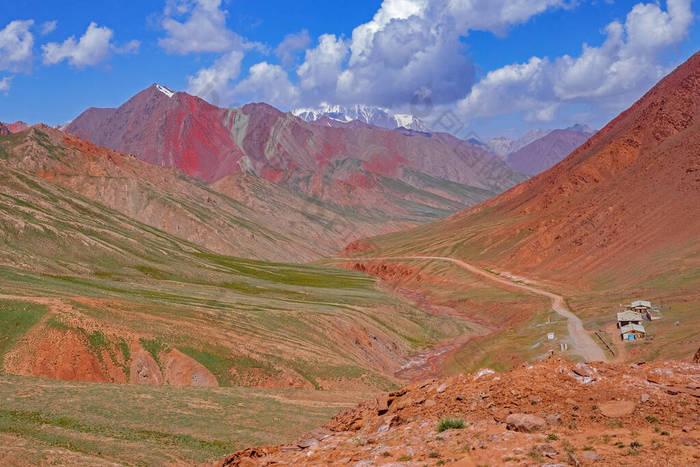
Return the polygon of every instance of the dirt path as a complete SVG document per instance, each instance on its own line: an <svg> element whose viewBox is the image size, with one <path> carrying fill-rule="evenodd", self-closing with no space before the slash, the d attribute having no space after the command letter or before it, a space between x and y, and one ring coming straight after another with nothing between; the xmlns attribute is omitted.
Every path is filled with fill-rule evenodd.
<svg viewBox="0 0 700 467"><path fill-rule="evenodd" d="M580 356L586 361L608 361L605 353L596 343L588 332L584 328L581 320L567 308L562 296L543 290L539 288L488 272L478 267L454 258L434 256L401 256L403 257L348 258L343 260L370 261L401 260L430 260L450 262L477 275L481 276L491 281L510 287L518 288L535 294L548 297L552 302L552 309L557 313L568 320L568 330L571 343L571 351Z"/></svg>

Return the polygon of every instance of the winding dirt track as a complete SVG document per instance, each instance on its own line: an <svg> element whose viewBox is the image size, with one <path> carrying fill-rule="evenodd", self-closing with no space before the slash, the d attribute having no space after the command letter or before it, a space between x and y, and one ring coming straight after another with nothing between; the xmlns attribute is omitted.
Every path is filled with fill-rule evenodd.
<svg viewBox="0 0 700 467"><path fill-rule="evenodd" d="M434 256L402 256L400 257L380 257L366 258L362 257L344 258L344 260L370 261L413 260L427 260L444 261L452 263L475 274L479 275L489 280L509 287L521 289L539 295L548 297L552 302L552 309L557 313L568 320L568 330L571 343L571 351L580 356L586 361L608 361L604 352L596 343L590 335L584 328L581 320L567 308L562 296L547 291L533 286L522 283L491 273L471 264L455 258Z"/></svg>

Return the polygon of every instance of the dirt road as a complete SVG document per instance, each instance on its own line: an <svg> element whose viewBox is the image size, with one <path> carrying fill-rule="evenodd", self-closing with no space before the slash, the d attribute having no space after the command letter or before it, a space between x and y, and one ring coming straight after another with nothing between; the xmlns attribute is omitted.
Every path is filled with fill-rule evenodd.
<svg viewBox="0 0 700 467"><path fill-rule="evenodd" d="M405 256L403 257L348 258L345 260L369 261L402 260L430 260L450 262L477 275L481 276L489 280L509 287L521 289L539 295L548 297L552 302L552 309L557 313L568 320L568 330L571 343L571 352L580 356L586 361L608 361L604 352L596 343L588 332L584 328L580 319L568 309L562 296L541 289L532 285L519 282L509 278L494 274L458 259L448 257L430 256Z"/></svg>

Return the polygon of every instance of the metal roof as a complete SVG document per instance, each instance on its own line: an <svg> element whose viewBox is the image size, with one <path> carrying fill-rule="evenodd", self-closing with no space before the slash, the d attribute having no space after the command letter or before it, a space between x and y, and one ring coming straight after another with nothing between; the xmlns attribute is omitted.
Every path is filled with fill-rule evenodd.
<svg viewBox="0 0 700 467"><path fill-rule="evenodd" d="M618 322L623 321L642 321L642 317L640 313L633 311L628 310L623 312L617 313L617 318Z"/></svg>
<svg viewBox="0 0 700 467"><path fill-rule="evenodd" d="M651 302L649 301L638 300L633 302L630 305L632 308L640 306L651 308Z"/></svg>
<svg viewBox="0 0 700 467"><path fill-rule="evenodd" d="M646 333L645 328L640 324L636 324L632 323L624 326L620 329L621 334L625 334L629 332L636 331L644 333Z"/></svg>

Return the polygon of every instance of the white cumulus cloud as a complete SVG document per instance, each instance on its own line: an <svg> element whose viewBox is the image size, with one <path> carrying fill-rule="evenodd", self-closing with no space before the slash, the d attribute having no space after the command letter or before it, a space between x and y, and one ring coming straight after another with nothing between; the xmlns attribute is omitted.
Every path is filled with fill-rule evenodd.
<svg viewBox="0 0 700 467"><path fill-rule="evenodd" d="M44 65L52 65L60 63L66 59L70 65L79 68L96 65L107 59L111 52L123 54L138 52L140 41L132 40L120 48L112 43L114 34L113 30L105 26L100 27L95 22L91 22L83 36L76 40L75 36L71 36L61 43L53 42L42 45Z"/></svg>
<svg viewBox="0 0 700 467"><path fill-rule="evenodd" d="M298 33L286 35L282 42L275 48L274 53L280 60L283 66L289 66L293 64L295 60L297 52L302 51L307 48L311 41L308 31L305 29Z"/></svg>
<svg viewBox="0 0 700 467"><path fill-rule="evenodd" d="M660 61L660 55L663 50L678 44L685 38L694 19L690 0L668 0L665 12L658 3L636 4L627 15L624 24L616 21L607 25L605 29L606 39L602 45L595 47L584 44L580 55L576 57L566 55L552 59L533 57L525 63L509 65L490 72L472 88L468 95L458 103L458 108L465 117L484 117L525 112L525 119L531 121L551 121L555 118L557 109L563 104L581 102L617 111L631 103L669 71Z"/></svg>
<svg viewBox="0 0 700 467"><path fill-rule="evenodd" d="M0 32L0 70L7 70L17 72L22 71L26 71L31 67L32 57L32 51L34 43L34 37L30 30L35 21L31 20L15 20L6 25Z"/></svg>
<svg viewBox="0 0 700 467"><path fill-rule="evenodd" d="M281 66L267 63L268 62L261 62L250 67L249 75L235 86L232 93L236 98L246 101L260 100L275 105L285 107L295 104L298 100L298 90L290 81L286 71Z"/></svg>
<svg viewBox="0 0 700 467"><path fill-rule="evenodd" d="M450 104L463 97L474 82L475 73L473 63L467 58L462 40L473 28L501 33L511 25L525 22L531 17L549 9L569 6L565 0L384 0L371 21L357 26L349 38L328 34L321 35L313 46L305 51L303 62L289 71L283 69L294 64L297 51L311 43L306 32L286 36L274 51L283 66L274 69L265 61L256 71L267 71L246 79L239 89L274 89L273 83L263 84L262 80L270 79L284 87L279 93L266 92L281 99L270 104L282 106L291 99L302 105L316 105L324 101L340 104L369 104L393 107L408 105L419 90L428 91L435 104ZM200 7L201 0L169 3L171 14L183 14ZM210 0L211 6L219 7L219 2Z"/></svg>
<svg viewBox="0 0 700 467"><path fill-rule="evenodd" d="M226 52L232 45L236 37L234 33L226 28L226 18L227 12L221 8L221 0L169 0L165 9L165 16L161 25L168 35L158 40L159 44L169 53L184 54L204 52ZM182 16L187 16L182 22L175 18Z"/></svg>
<svg viewBox="0 0 700 467"><path fill-rule="evenodd" d="M57 25L57 20L52 20L54 21L47 21L41 24L41 34L43 35L47 35L54 31L56 29Z"/></svg>
<svg viewBox="0 0 700 467"><path fill-rule="evenodd" d="M211 67L201 69L193 76L188 76L188 92L203 98L215 105L221 105L229 100L231 96L230 85L239 76L244 53L239 50L234 50L219 58Z"/></svg>

